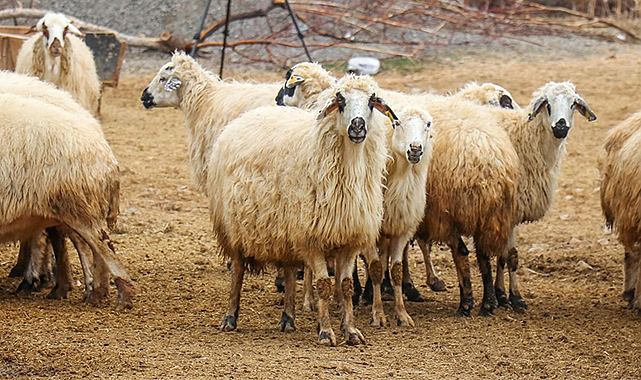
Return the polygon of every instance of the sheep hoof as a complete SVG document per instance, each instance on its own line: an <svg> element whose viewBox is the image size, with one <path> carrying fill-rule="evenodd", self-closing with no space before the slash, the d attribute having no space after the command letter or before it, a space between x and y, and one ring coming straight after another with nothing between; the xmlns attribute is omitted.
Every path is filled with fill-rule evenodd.
<svg viewBox="0 0 641 380"><path fill-rule="evenodd" d="M471 317L472 315L472 310L474 307L474 302L473 298L471 298L466 300L464 299L461 300L457 311L457 315L463 317Z"/></svg>
<svg viewBox="0 0 641 380"><path fill-rule="evenodd" d="M27 295L36 292L38 292L40 288L38 279L31 282L25 279L23 279L16 290L16 294L21 295Z"/></svg>
<svg viewBox="0 0 641 380"><path fill-rule="evenodd" d="M632 290L626 291L622 293L623 300L628 302L631 308L632 308L635 295L635 289L633 288Z"/></svg>
<svg viewBox="0 0 641 380"><path fill-rule="evenodd" d="M444 281L436 277L433 277L433 279L432 283L428 285L432 291L437 292L443 292L447 291L446 285Z"/></svg>
<svg viewBox="0 0 641 380"><path fill-rule="evenodd" d="M99 288L94 288L94 289L90 291L85 293L83 300L86 303L92 305L96 305L98 304L108 296L108 289L105 287L101 287Z"/></svg>
<svg viewBox="0 0 641 380"><path fill-rule="evenodd" d="M346 344L352 346L363 344L366 344L365 338L359 330L353 327L351 327L345 331L345 334Z"/></svg>
<svg viewBox="0 0 641 380"><path fill-rule="evenodd" d="M285 291L284 282L284 278L282 277L276 277L274 283L275 286L278 293L284 293Z"/></svg>
<svg viewBox="0 0 641 380"><path fill-rule="evenodd" d="M288 315L287 313L283 312L278 327L281 332L287 332L294 331L296 330L293 318Z"/></svg>
<svg viewBox="0 0 641 380"><path fill-rule="evenodd" d="M527 308L528 307L526 301L520 296L516 296L510 292L509 300L513 310L519 312L524 312Z"/></svg>
<svg viewBox="0 0 641 380"><path fill-rule="evenodd" d="M410 283L403 283L402 285L403 293L407 298L408 301L413 302L423 302L425 301L419 291L415 288L414 284Z"/></svg>
<svg viewBox="0 0 641 380"><path fill-rule="evenodd" d="M370 325L374 327L384 327L388 325L388 323L387 319L383 310L379 310L373 310L372 313L372 318L370 322Z"/></svg>
<svg viewBox="0 0 641 380"><path fill-rule="evenodd" d="M504 307L509 308L510 306L510 302L504 290L497 287L495 289L496 298L498 303L499 308L500 307Z"/></svg>
<svg viewBox="0 0 641 380"><path fill-rule="evenodd" d="M336 346L336 338L334 333L333 330L329 329L330 330L320 331L319 336L319 343L324 345L331 346Z"/></svg>
<svg viewBox="0 0 641 380"><path fill-rule="evenodd" d="M408 327L414 327L415 325L412 319L407 313L406 311L401 311L403 312L397 312L397 326Z"/></svg>
<svg viewBox="0 0 641 380"><path fill-rule="evenodd" d="M221 332L222 331L232 331L236 329L237 327L237 320L236 316L232 315L225 315L222 320L220 327Z"/></svg>
<svg viewBox="0 0 641 380"><path fill-rule="evenodd" d="M24 268L20 267L17 265L11 269L11 270L8 276L10 278L16 278L23 277L24 272Z"/></svg>
<svg viewBox="0 0 641 380"><path fill-rule="evenodd" d="M133 309L133 291L131 283L121 278L116 278L114 281L118 292L118 296L116 302L116 310Z"/></svg>
<svg viewBox="0 0 641 380"><path fill-rule="evenodd" d="M51 299L55 299L59 300L63 299L67 299L68 292L71 290L66 287L60 286L56 284L49 293L46 297L46 298Z"/></svg>

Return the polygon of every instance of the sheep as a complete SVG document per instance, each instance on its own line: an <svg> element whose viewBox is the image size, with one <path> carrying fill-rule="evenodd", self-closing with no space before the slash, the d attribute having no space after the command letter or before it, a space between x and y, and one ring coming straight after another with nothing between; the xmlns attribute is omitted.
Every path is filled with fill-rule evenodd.
<svg viewBox="0 0 641 380"><path fill-rule="evenodd" d="M259 268L272 262L286 268L285 307L279 326L282 330L293 328L295 280L292 268L303 263L312 269L318 294L319 339L322 344L335 345L336 339L329 320L328 303L332 290L325 260L336 259L335 279L340 285L339 299L342 305L343 315L341 327L348 344L364 343L364 335L355 327L351 298L353 291L351 275L355 258L360 251L372 249L377 239L383 215L383 199L382 180L387 158L384 119L372 111L377 110L392 116L392 110L375 94L379 90L374 79L349 75L339 81L321 97L323 106L317 114L290 107L263 107L246 113L226 126L213 147L208 174L211 221L223 255L231 259L233 263L229 305L220 326L223 331L235 330L237 323L240 294L245 267Z"/></svg>
<svg viewBox="0 0 641 380"><path fill-rule="evenodd" d="M52 84L27 76L6 71L0 71L0 93L8 93L40 100L86 118L93 119L92 115L75 101L70 94L65 91L57 89ZM19 291L25 290L30 291L37 289L42 281L35 281L47 271L39 270L39 262L43 262L43 268L50 266L49 262L41 260L49 258L49 254L42 257L32 256L34 254L42 256L45 252L40 241L34 240L35 236L30 240L22 242L18 262L11 270L10 277L24 277L23 282L18 286ZM86 254L91 250L76 234L71 234L70 237L78 251L83 270L87 290L86 294L90 293L93 280L90 257ZM110 209L106 219L108 225L111 229L115 225L119 209L119 186L117 186L111 194ZM65 281L55 286L47 297L57 299L66 298L68 292L71 288L71 277ZM56 267L63 273L70 275L69 260L64 256ZM99 124L94 119L88 124L104 137ZM102 275L106 275L106 268L101 268ZM28 266L31 270L25 272ZM29 263L30 259L36 261Z"/></svg>
<svg viewBox="0 0 641 380"><path fill-rule="evenodd" d="M207 165L213 145L224 126L248 110L272 104L274 100L274 94L280 89L280 84L267 84L232 82L223 81L210 72L201 67L193 58L183 52L175 52L170 61L162 67L144 91L141 100L145 108L162 107L177 107L183 110L185 117L185 124L189 133L190 166L198 190L206 195L207 173Z"/></svg>
<svg viewBox="0 0 641 380"><path fill-rule="evenodd" d="M503 108L514 109L520 109L520 106L514 100L509 91L502 87L493 83L484 83L480 85L475 82L469 82L461 89L451 96L462 98L482 105L486 105Z"/></svg>
<svg viewBox="0 0 641 380"><path fill-rule="evenodd" d="M458 313L469 317L474 304L470 280L469 265L467 261L467 249L460 236L474 236L477 246L477 257L483 274L484 292L481 314L491 314L497 305L489 260L490 256L500 256L507 245L507 240L514 216L518 167L518 157L506 133L489 112L491 107L483 107L457 97L447 97L430 93L411 95L396 91L380 90L381 95L393 106L403 104L420 105L432 115L439 135L434 142L433 158L428 173L427 188L428 194L425 216L417 232L417 239L425 257L428 279L435 278L429 255L429 243L436 240L450 245L457 269L461 291L461 300ZM283 98L284 105L294 98L295 92ZM302 78L298 88L314 78ZM293 69L292 76L297 73Z"/></svg>
<svg viewBox="0 0 641 380"><path fill-rule="evenodd" d="M105 244L101 226L113 205L113 192L119 187L117 163L110 148L96 125L95 119L82 117L36 99L10 94L0 94L0 142L3 146L3 154L0 158L0 232L0 242L25 241L47 229L57 259L63 260L63 239L60 233L75 234L90 247L93 254L95 275L93 287L85 299L96 302L106 296L109 284L100 273L101 268L106 268L113 273L118 291L117 308L129 308L132 304L132 284L126 272ZM66 280L64 270L56 270L56 284L61 284Z"/></svg>
<svg viewBox="0 0 641 380"><path fill-rule="evenodd" d="M600 195L602 208L608 227L615 228L618 233L618 239L624 247L624 280L622 297L631 307L641 314L641 279L639 261L639 247L641 232L639 221L641 217L639 213L639 196L641 189L638 172L641 162L639 146L641 145L641 112L638 112L616 126L607 133L604 146L605 154L600 165L601 179Z"/></svg>
<svg viewBox="0 0 641 380"><path fill-rule="evenodd" d="M533 222L541 219L551 207L556 190L558 176L560 172L562 158L565 152L566 138L573 124L573 111L576 110L589 121L596 121L596 116L582 97L578 94L574 85L569 82L549 82L533 93L531 102L527 108L518 110L496 109L491 110L499 119L499 123L505 128L518 155L520 163L517 196L516 223L511 233L507 251L497 259L497 271L495 287L497 300L500 306L511 306L514 310L521 311L527 309L527 304L519 292L517 275L518 259L514 230L517 224ZM509 298L506 294L503 281L506 262L508 267L510 287Z"/></svg>
<svg viewBox="0 0 641 380"><path fill-rule="evenodd" d="M38 21L36 27L37 33L24 42L18 54L15 71L18 73L33 76L53 84L59 88L69 92L80 105L89 111L97 118L100 113L101 84L97 72L92 52L78 36L82 36L81 32L75 27L65 15L58 13L48 13Z"/></svg>

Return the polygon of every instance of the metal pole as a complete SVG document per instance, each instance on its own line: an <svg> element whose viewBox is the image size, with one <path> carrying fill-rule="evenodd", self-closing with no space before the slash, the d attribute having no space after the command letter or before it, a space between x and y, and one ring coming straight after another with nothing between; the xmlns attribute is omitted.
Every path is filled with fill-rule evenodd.
<svg viewBox="0 0 641 380"><path fill-rule="evenodd" d="M307 57L310 63L311 61L312 63L312 59L304 40L304 37L299 27L297 22L296 17L289 4L288 0L285 0L285 3L291 17L299 38L301 41Z"/></svg>
<svg viewBox="0 0 641 380"><path fill-rule="evenodd" d="M229 23L230 13L231 0L228 0L226 13L225 26L223 34L224 34L222 51L221 58L221 62L219 74L220 79L222 79L223 75L224 60L225 54L226 45L228 34L228 27Z"/></svg>
<svg viewBox="0 0 641 380"><path fill-rule="evenodd" d="M199 30L194 36L194 40L190 54L190 56L194 57L194 55L197 49L197 46L200 41L201 34L204 27L204 25L210 7L211 1L212 0L208 0L204 13L202 17Z"/></svg>

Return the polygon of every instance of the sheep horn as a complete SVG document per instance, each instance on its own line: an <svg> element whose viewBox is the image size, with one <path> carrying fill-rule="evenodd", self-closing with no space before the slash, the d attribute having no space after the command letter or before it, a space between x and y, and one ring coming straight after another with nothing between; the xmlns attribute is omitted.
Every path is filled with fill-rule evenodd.
<svg viewBox="0 0 641 380"><path fill-rule="evenodd" d="M85 36L77 27L72 24L67 25L69 32L78 36L83 37Z"/></svg>

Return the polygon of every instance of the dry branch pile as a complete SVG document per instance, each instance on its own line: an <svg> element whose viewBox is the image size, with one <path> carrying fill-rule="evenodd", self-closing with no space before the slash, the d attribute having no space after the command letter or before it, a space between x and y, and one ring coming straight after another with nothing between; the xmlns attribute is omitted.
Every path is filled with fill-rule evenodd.
<svg viewBox="0 0 641 380"><path fill-rule="evenodd" d="M630 20L638 20L641 9L641 0L541 0L537 1L505 0L408 0L397 1L374 0L290 0L291 5L305 31L306 41L315 59L322 61L327 49L340 50L345 57L359 50L386 56L417 57L426 46L456 44L454 37L460 32L486 36L488 41L500 37L519 39L518 35L564 35L574 33L593 33L604 28L615 30L619 38L632 42L640 42L641 35ZM253 38L230 39L228 45L238 55L252 61L264 61L284 66L303 59L301 45L292 26L282 0L272 0L262 3L256 2L256 8L231 15L230 29L246 27L245 22L261 19L266 27L252 33ZM86 30L114 32L129 45L168 51L176 49L190 50L193 42L181 40L166 32L159 38L146 38L127 35L79 20L74 20L78 26ZM201 34L200 52L205 54L222 45L223 18L209 23ZM7 9L0 12L0 20L19 17L39 18L45 11L32 9Z"/></svg>

